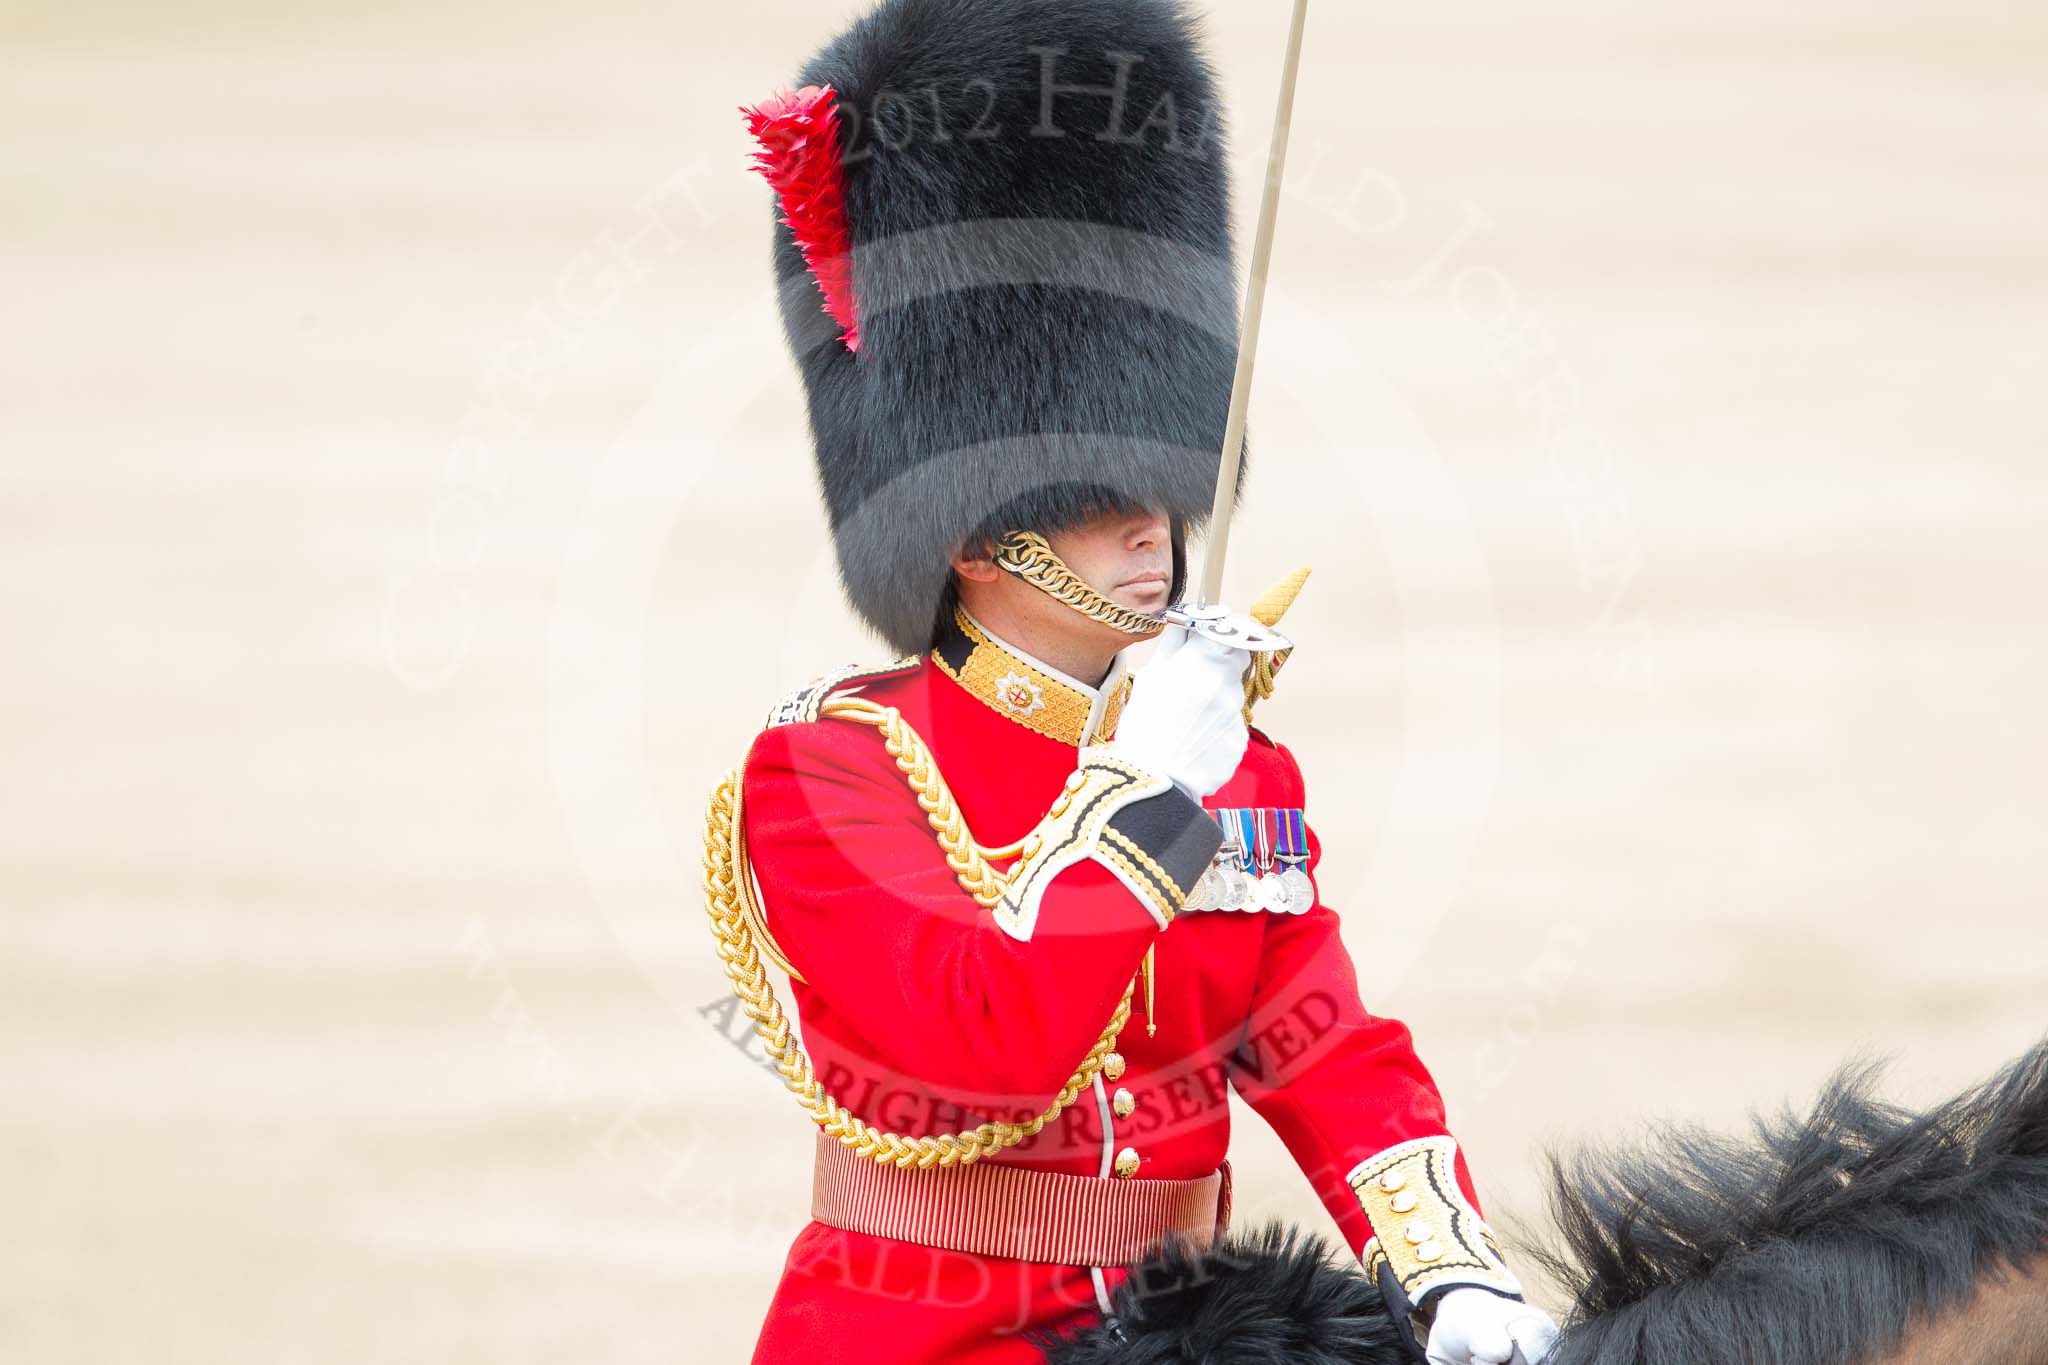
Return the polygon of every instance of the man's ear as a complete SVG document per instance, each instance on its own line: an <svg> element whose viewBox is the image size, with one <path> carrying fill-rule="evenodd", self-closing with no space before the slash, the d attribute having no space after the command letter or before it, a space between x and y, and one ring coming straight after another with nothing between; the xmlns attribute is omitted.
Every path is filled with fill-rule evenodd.
<svg viewBox="0 0 2048 1365"><path fill-rule="evenodd" d="M994 562L994 544L988 536L972 537L955 550L949 560L950 568L961 578L978 582L994 582L1000 573Z"/></svg>

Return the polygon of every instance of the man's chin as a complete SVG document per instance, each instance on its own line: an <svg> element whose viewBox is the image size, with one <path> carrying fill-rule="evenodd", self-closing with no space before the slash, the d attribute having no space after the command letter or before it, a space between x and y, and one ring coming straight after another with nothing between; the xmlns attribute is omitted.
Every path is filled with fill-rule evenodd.
<svg viewBox="0 0 2048 1365"><path fill-rule="evenodd" d="M1118 606L1155 617L1161 616L1170 606L1170 595L1165 584L1155 587L1129 588L1120 589L1108 595Z"/></svg>

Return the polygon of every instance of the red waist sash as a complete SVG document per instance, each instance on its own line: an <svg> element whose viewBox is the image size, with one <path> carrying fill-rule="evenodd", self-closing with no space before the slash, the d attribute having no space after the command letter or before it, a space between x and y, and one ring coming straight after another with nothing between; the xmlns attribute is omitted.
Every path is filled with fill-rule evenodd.
<svg viewBox="0 0 2048 1365"><path fill-rule="evenodd" d="M1167 1239L1207 1248L1224 1232L1229 1218L1230 1184L1228 1163L1206 1176L1187 1180L1091 1178L980 1162L945 1168L896 1168L860 1157L820 1132L815 1166L812 1215L816 1221L847 1230L984 1256L1056 1264L1111 1267L1133 1265Z"/></svg>

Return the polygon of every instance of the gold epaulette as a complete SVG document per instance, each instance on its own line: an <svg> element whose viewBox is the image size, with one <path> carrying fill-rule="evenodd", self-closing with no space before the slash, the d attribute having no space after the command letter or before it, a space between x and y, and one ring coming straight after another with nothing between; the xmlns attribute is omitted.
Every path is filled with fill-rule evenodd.
<svg viewBox="0 0 2048 1365"><path fill-rule="evenodd" d="M922 660L922 655L908 655L888 663L876 665L849 665L814 679L784 696L770 711L764 728L818 720L825 712L825 704L835 693L878 678L897 676L916 670ZM743 917L763 955L795 982L805 980L769 930L747 866L738 815L742 783L733 783L734 843L740 878L736 898Z"/></svg>
<svg viewBox="0 0 2048 1365"><path fill-rule="evenodd" d="M914 671L922 664L922 654L911 654L880 665L849 665L814 679L784 696L769 713L765 728L794 723L815 721L820 717L824 701L835 692L880 678L898 676Z"/></svg>

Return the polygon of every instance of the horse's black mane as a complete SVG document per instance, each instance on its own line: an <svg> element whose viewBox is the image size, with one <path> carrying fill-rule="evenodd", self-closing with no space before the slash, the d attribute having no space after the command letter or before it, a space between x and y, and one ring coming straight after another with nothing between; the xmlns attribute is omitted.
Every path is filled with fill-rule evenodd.
<svg viewBox="0 0 2048 1365"><path fill-rule="evenodd" d="M1168 1245L1137 1269L1115 1294L1112 1319L1068 1337L1041 1339L1046 1365L1343 1365L1402 1365L1412 1359L1377 1287L1358 1271L1356 1263L1337 1265L1323 1240L1273 1225L1238 1234L1208 1251Z"/></svg>
<svg viewBox="0 0 2048 1365"><path fill-rule="evenodd" d="M2048 1247L2048 1046L2044 1043L1984 1085L1922 1114L1887 1105L1873 1096L1880 1068L1868 1063L1839 1072L1804 1120L1790 1113L1756 1119L1751 1141L1736 1141L1691 1128L1666 1128L1643 1148L1551 1159L1550 1203L1565 1246L1537 1254L1575 1304L1553 1365L1819 1365L1891 1350L1914 1325L1967 1301L1981 1276L2004 1274Z"/></svg>

